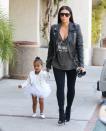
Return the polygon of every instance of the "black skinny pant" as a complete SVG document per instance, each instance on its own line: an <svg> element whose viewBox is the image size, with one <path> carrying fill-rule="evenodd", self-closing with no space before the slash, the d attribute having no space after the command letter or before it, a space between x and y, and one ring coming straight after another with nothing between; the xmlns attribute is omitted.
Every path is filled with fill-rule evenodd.
<svg viewBox="0 0 106 131"><path fill-rule="evenodd" d="M75 94L75 90L76 74L76 70L63 70L55 68L53 68L54 75L57 87L57 98L59 109L59 119L62 120L64 119L64 96L65 98L64 94L65 78L65 73L67 77L67 104L65 113L66 117L65 115L66 119L68 119L69 121L70 117L70 112L72 104Z"/></svg>

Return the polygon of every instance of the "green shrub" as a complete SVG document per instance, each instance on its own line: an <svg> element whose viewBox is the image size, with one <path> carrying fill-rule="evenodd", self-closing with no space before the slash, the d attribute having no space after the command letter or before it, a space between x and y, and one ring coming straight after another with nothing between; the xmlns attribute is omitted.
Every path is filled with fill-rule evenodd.
<svg viewBox="0 0 106 131"><path fill-rule="evenodd" d="M13 37L12 36L13 30L11 24L11 23L6 15L7 14L4 14L0 9L0 58L3 60L7 60L12 59L14 50L13 41Z"/></svg>
<svg viewBox="0 0 106 131"><path fill-rule="evenodd" d="M105 12L106 6L106 0L101 0L99 4L94 7L93 6L92 15L92 43L95 44L97 43L100 38L101 28L102 21L104 10Z"/></svg>

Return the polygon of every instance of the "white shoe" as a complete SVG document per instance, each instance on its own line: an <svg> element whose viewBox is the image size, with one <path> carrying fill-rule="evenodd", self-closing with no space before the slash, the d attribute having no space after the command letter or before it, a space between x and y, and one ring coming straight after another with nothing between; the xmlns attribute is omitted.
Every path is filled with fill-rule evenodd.
<svg viewBox="0 0 106 131"><path fill-rule="evenodd" d="M40 113L40 117L43 119L45 119L45 115L42 113Z"/></svg>
<svg viewBox="0 0 106 131"><path fill-rule="evenodd" d="M36 117L36 113L33 113L32 116L34 119Z"/></svg>
<svg viewBox="0 0 106 131"><path fill-rule="evenodd" d="M99 118L102 122L106 124L106 105L102 105L99 112Z"/></svg>

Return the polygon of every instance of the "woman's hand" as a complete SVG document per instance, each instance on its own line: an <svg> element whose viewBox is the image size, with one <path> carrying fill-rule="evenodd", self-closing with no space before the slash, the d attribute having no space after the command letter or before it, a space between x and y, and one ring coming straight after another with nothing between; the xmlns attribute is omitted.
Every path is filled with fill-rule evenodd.
<svg viewBox="0 0 106 131"><path fill-rule="evenodd" d="M76 71L77 71L77 75L80 79L81 77L86 75L86 71L84 67L78 67Z"/></svg>
<svg viewBox="0 0 106 131"><path fill-rule="evenodd" d="M20 85L18 85L18 88L22 88L22 86Z"/></svg>
<svg viewBox="0 0 106 131"><path fill-rule="evenodd" d="M82 72L86 72L85 68L83 67L78 67L77 69L81 70Z"/></svg>

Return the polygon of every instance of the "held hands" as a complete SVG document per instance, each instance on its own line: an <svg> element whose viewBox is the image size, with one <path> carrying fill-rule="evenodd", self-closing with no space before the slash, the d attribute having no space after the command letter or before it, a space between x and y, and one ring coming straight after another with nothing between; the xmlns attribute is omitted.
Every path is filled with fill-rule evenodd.
<svg viewBox="0 0 106 131"><path fill-rule="evenodd" d="M49 72L51 70L48 68L46 68L46 71Z"/></svg>

